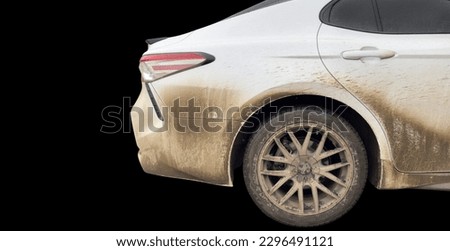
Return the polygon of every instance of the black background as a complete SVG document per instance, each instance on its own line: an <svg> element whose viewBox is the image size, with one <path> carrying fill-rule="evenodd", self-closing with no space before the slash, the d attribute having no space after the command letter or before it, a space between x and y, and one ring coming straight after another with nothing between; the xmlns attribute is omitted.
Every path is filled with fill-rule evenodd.
<svg viewBox="0 0 450 251"><path fill-rule="evenodd" d="M131 106L122 103L124 98L129 98L133 104L141 89L138 61L146 49L145 39L149 38L178 35L216 22L258 2L254 0L240 1L201 1L163 2L147 1L143 3L108 3L100 7L88 6L67 6L66 12L56 13L52 26L61 21L63 28L53 29L51 43L55 48L46 44L48 51L56 52L56 60L52 61L52 80L60 86L42 96L46 104L39 112L40 118L35 125L42 129L28 145L27 149L14 149L20 153L12 167L16 176L2 176L2 204L4 215L7 220L1 223L2 230L300 230L276 223L263 215L247 195L240 170L236 173L235 188L229 188L153 176L144 173L138 162L136 145L130 127L128 116ZM415 190L389 191L379 191L368 185L360 201L347 215L329 225L306 230L439 230L450 225L449 193ZM109 106L122 107L121 114L125 119L122 132L114 134L101 133L102 119L102 110Z"/></svg>

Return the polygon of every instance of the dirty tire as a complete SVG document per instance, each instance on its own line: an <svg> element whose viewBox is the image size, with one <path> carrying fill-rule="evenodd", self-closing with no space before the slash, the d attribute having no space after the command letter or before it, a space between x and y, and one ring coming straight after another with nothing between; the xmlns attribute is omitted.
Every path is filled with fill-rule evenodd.
<svg viewBox="0 0 450 251"><path fill-rule="evenodd" d="M363 144L358 134L349 123L318 108L298 108L278 115L263 125L250 140L244 156L244 179L249 193L257 206L269 217L283 224L299 227L308 227L321 225L334 221L350 210L358 200L365 186L368 168L366 152Z"/></svg>

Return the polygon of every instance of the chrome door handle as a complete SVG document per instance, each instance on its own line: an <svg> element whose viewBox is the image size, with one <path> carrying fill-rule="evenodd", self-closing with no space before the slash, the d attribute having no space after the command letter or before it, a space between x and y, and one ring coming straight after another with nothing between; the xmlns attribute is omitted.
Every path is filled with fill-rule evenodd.
<svg viewBox="0 0 450 251"><path fill-rule="evenodd" d="M396 54L396 52L390 50L380 49L372 47L364 47L359 50L351 50L342 52L342 58L346 59L347 60L361 60L367 58L387 59L390 58L394 57Z"/></svg>

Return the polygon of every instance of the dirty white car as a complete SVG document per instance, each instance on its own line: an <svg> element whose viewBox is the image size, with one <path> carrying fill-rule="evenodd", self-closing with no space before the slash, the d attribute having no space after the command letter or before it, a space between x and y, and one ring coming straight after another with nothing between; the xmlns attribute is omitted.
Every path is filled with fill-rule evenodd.
<svg viewBox="0 0 450 251"><path fill-rule="evenodd" d="M213 25L176 37L147 40L149 47L140 60L143 88L131 114L136 140L140 149L139 159L145 171L152 174L232 187L235 168L242 166L247 188L256 205L268 216L284 224L296 226L314 226L331 222L350 210L360 196L367 180L379 189L426 188L449 189L450 180L450 0L268 0Z"/></svg>

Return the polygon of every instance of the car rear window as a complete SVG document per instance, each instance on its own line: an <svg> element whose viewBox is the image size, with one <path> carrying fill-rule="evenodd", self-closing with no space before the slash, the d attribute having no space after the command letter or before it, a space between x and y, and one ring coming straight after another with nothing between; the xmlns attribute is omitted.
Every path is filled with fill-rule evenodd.
<svg viewBox="0 0 450 251"><path fill-rule="evenodd" d="M324 7L320 15L322 22L331 25L343 28L361 31L376 32L379 30L375 13L373 6L374 1L370 0L334 0Z"/></svg>
<svg viewBox="0 0 450 251"><path fill-rule="evenodd" d="M275 5L285 2L291 1L293 0L267 0L253 6L246 9L242 11L237 13L230 17L228 18L231 18L244 14L248 13L264 8Z"/></svg>

